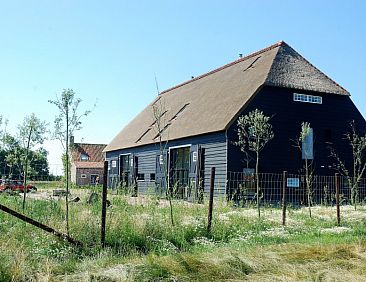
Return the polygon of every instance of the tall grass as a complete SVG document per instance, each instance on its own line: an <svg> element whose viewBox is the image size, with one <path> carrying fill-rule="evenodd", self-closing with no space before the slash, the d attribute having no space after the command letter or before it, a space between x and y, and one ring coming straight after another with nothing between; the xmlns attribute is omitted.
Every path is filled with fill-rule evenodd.
<svg viewBox="0 0 366 282"><path fill-rule="evenodd" d="M65 275L92 273L94 275L103 269L118 264L132 264L130 275L132 280L171 279L176 278L183 281L212 281L223 279L240 279L248 275L255 275L267 268L255 259L253 250L260 252L278 246L277 252L281 251L281 246L299 246L313 252L319 248L319 243L329 246L344 244L363 244L362 238L366 235L366 208L355 211L348 207L343 207L343 227L336 227L336 215L334 207L314 207L312 220L308 216L305 209L289 209L287 227L281 226L281 210L276 208L264 208L259 220L255 208L236 208L220 199L216 199L211 233L207 233L207 205L191 204L179 201L174 201L175 215L175 226L170 225L170 206L163 200L153 197L131 198L125 195L108 195L112 205L107 210L106 250L100 249L100 225L101 203L86 204L87 193L81 193L81 201L77 203L70 203L70 235L85 243L85 247L80 249L61 241L55 237L0 211L0 281L8 281L37 280L40 275L56 280ZM29 199L25 214L64 233L64 201ZM21 212L21 197L0 194L0 203ZM286 258L288 264L299 263L288 254ZM244 253L253 257L253 263L247 260Z"/></svg>

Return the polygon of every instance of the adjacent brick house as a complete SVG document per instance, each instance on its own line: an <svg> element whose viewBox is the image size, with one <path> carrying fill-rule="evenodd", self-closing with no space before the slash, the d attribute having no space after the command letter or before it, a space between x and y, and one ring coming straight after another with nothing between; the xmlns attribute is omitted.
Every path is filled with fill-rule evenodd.
<svg viewBox="0 0 366 282"><path fill-rule="evenodd" d="M79 186L90 185L94 185L99 178L99 184L103 184L103 173L104 155L103 151L107 145L103 144L96 144L74 143L73 138L70 140L71 150L71 182Z"/></svg>

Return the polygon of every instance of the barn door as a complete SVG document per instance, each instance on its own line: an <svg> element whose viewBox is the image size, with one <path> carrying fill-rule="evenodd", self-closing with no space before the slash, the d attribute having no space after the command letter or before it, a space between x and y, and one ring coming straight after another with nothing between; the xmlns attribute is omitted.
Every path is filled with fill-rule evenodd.
<svg viewBox="0 0 366 282"><path fill-rule="evenodd" d="M112 188L113 190L117 188L120 181L119 179L119 175L118 170L119 172L118 158L113 158L109 160L108 169L108 187Z"/></svg>
<svg viewBox="0 0 366 282"><path fill-rule="evenodd" d="M157 152L156 159L156 174L155 178L156 192L161 193L165 193L166 189L166 179L165 179L167 167L167 155L166 151L162 153L164 154L158 153Z"/></svg>
<svg viewBox="0 0 366 282"><path fill-rule="evenodd" d="M119 160L120 170L120 186L123 187L127 187L130 185L131 181L131 169L130 154L125 154L120 156L120 162Z"/></svg>
<svg viewBox="0 0 366 282"><path fill-rule="evenodd" d="M137 196L138 186L137 187L138 183L137 181L138 173L138 157L132 154L131 157L130 163L131 167L131 182L132 196Z"/></svg>
<svg viewBox="0 0 366 282"><path fill-rule="evenodd" d="M187 192L187 196L186 194L187 199L192 200L196 197L197 191L198 170L198 145L192 145L190 148L190 159L189 176L189 180Z"/></svg>
<svg viewBox="0 0 366 282"><path fill-rule="evenodd" d="M200 146L199 145L198 152L198 156L197 171L198 175L197 184L196 195L199 203L203 203L203 199L205 182L205 173L204 175L205 169L205 148L203 148Z"/></svg>

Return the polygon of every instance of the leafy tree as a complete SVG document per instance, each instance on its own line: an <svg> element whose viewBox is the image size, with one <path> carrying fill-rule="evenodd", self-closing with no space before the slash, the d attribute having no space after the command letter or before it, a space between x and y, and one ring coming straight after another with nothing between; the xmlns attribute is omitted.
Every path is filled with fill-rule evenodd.
<svg viewBox="0 0 366 282"><path fill-rule="evenodd" d="M260 218L260 207L261 191L259 183L259 168L260 154L264 147L270 140L274 138L274 134L272 129L272 125L269 123L270 117L264 115L262 111L256 109L250 112L246 115L239 117L237 122L238 132L237 130L238 137L238 141L234 143L239 146L242 151L246 151L248 150L254 152L256 157L256 166L255 170L256 174L256 191L257 203L258 215Z"/></svg>
<svg viewBox="0 0 366 282"><path fill-rule="evenodd" d="M69 191L69 181L70 183L69 174L70 161L69 158L69 137L82 128L82 123L81 121L83 117L87 117L91 112L91 110L83 111L80 115L79 111L79 107L82 100L75 96L75 92L71 89L64 89L61 94L61 97L58 97L54 100L49 100L50 103L56 106L59 112L54 121L54 128L53 137L60 141L65 153L66 163L66 175L65 179L66 189L66 231L69 236L69 205L68 201Z"/></svg>
<svg viewBox="0 0 366 282"><path fill-rule="evenodd" d="M20 176L22 173L22 157L24 154L22 147L20 145L19 140L18 140L13 136L8 133L6 133L3 138L3 147L5 159L4 160L4 166L6 163L6 166L4 172L9 178L13 178L13 176Z"/></svg>
<svg viewBox="0 0 366 282"><path fill-rule="evenodd" d="M366 135L361 135L357 132L355 122L351 120L350 125L350 131L345 135L346 139L351 148L352 152L352 168L353 169L349 170L344 162L333 148L331 148L331 156L336 160L337 164L337 168L341 174L345 177L351 190L351 202L354 206L355 211L356 210L358 201L359 193L359 189L358 185L366 170L366 163L365 159L366 147Z"/></svg>
<svg viewBox="0 0 366 282"><path fill-rule="evenodd" d="M31 115L24 118L23 124L19 125L18 130L19 128L19 139L22 146L25 150L25 154L22 156L23 172L24 180L23 178L24 186L24 194L22 207L24 212L27 191L26 186L27 188L27 179L29 167L29 154L30 150L36 145L41 144L44 142L47 131L46 127L47 125L45 121L41 121L40 119L36 117L33 112Z"/></svg>
<svg viewBox="0 0 366 282"><path fill-rule="evenodd" d="M43 148L39 148L38 150L28 152L30 153L29 162L30 160L28 174L30 179L43 180L48 179L49 177L49 169L47 157L48 156L48 152Z"/></svg>

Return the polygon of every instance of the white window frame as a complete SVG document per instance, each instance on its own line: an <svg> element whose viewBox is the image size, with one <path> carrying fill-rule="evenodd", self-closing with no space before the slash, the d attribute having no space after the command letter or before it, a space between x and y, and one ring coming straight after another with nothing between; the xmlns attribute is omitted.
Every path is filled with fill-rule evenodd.
<svg viewBox="0 0 366 282"><path fill-rule="evenodd" d="M87 178L87 175L86 174L82 174L81 173L80 178L85 179Z"/></svg>
<svg viewBox="0 0 366 282"><path fill-rule="evenodd" d="M293 100L296 102L302 102L316 104L322 104L322 98L321 96L307 95L308 94L293 93Z"/></svg>

